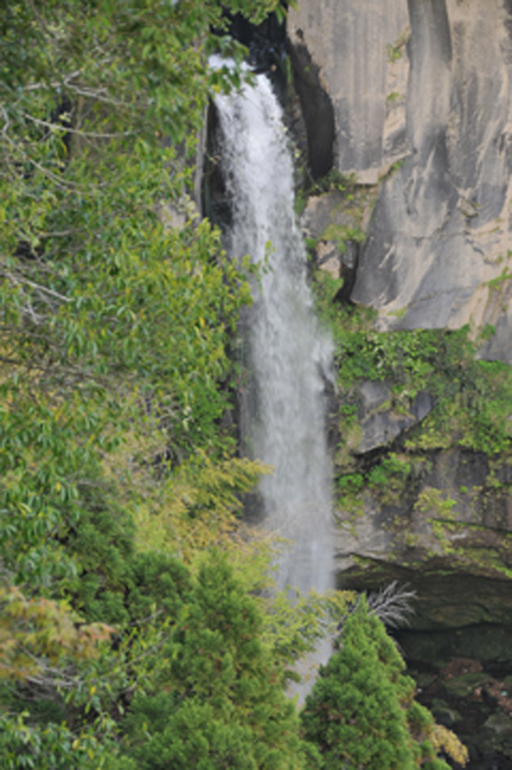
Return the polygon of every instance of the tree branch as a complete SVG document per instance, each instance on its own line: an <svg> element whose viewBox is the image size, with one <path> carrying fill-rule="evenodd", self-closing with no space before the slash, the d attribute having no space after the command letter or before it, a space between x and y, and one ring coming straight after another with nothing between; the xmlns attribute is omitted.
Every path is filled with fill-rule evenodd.
<svg viewBox="0 0 512 770"><path fill-rule="evenodd" d="M55 129L67 133L77 134L82 136L94 138L117 138L123 136L128 136L133 135L133 131L116 132L112 133L92 132L63 126L36 118L26 113L21 113L25 118L36 124L46 127L50 129Z"/></svg>

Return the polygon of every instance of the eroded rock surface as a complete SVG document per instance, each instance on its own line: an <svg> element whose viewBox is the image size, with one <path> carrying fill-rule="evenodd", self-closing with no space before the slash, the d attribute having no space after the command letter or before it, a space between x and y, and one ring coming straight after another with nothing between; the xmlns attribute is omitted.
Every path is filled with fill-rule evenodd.
<svg viewBox="0 0 512 770"><path fill-rule="evenodd" d="M358 243L350 238L351 234L359 229L359 219L346 204L344 197L339 191L323 194L309 198L301 219L302 232L306 242L315 241L315 255L317 266L331 275L335 279L343 278L343 288L344 298L348 298L353 287L355 279L360 248Z"/></svg>
<svg viewBox="0 0 512 770"><path fill-rule="evenodd" d="M299 82L309 76L301 62L309 60L318 68L317 79L332 102L335 126L334 148L336 168L344 172L356 172L363 183L375 183L384 167L405 153L405 88L408 62L394 51L404 47L407 38L409 21L406 0L369 0L363 4L358 0L301 0L298 10L290 10L288 21L288 33L294 49L299 54L294 62ZM312 146L321 144L321 120L310 128ZM387 100L387 94L394 95Z"/></svg>
<svg viewBox="0 0 512 770"><path fill-rule="evenodd" d="M495 325L496 333L482 348L481 356L512 363L512 346L508 342L512 329L512 117L512 3L508 0L374 0L363 4L356 0L302 0L299 10L290 12L289 35L296 50L305 49L332 104L335 118L335 165L340 172L355 172L362 183L380 183L380 193L359 262L352 300L379 310L378 328L382 330Z"/></svg>
<svg viewBox="0 0 512 770"><path fill-rule="evenodd" d="M339 203L335 191L309 200L303 222L307 237L314 241L318 265L351 287L343 299L377 310L375 325L387 340L415 335L384 335L392 330L457 329L468 324L482 359L512 364L512 0L303 0L289 13L288 29L296 84L306 116L310 165L320 157L342 175L354 175L371 204L351 207L360 242L355 243L347 204ZM500 451L489 441L472 442L457 416L468 399L474 404L466 419L479 422L478 404L486 398L461 357L462 385L452 388L449 376L430 391L423 383L409 391L392 373L360 368L375 380L350 381L338 400L354 417L340 423L334 461L338 494L336 558L340 586L367 591L395 580L410 584L419 594L410 631L401 633L400 641L409 660L418 665L417 679L427 676L423 691L438 720L469 740L474 770L508 766L512 759L512 656L509 649L512 636L512 464L510 446L504 439ZM443 387L454 397L446 413L446 430L431 438ZM348 275L338 247L341 235L358 256ZM508 425L512 410L504 393L494 419ZM370 346L382 335L360 327ZM455 670L462 655L470 669ZM323 129L334 121L334 138ZM486 369L499 379L499 366Z"/></svg>

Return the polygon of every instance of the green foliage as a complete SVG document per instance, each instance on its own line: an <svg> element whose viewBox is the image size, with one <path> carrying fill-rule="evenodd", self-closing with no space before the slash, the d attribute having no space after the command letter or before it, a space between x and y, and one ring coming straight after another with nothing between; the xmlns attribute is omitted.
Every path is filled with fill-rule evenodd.
<svg viewBox="0 0 512 770"><path fill-rule="evenodd" d="M434 766L447 769L448 765L435 757L440 747L441 736L430 713L414 700L414 682L403 674L405 665L393 641L389 638L381 621L367 609L363 598L356 608L345 620L339 647L326 666L320 669L320 675L307 699L301 718L306 739L318 745L322 755L324 768L357 767L379 770L390 768L412 769L427 762L435 762ZM450 755L464 762L467 757L465 750L451 732ZM448 736L444 735L442 748L448 750ZM428 740L432 734L438 737L437 743Z"/></svg>
<svg viewBox="0 0 512 770"><path fill-rule="evenodd" d="M241 496L253 489L260 476L270 471L265 465L245 459L231 458L213 463L203 451L199 451L182 464L178 471L158 485L154 484L154 473L140 473L134 478L126 482L123 493L135 508L134 516L137 527L137 540L141 549L159 550L163 549L178 556L188 563L192 563L196 555L211 545L222 543L227 550L243 550L243 545L237 535L240 529Z"/></svg>
<svg viewBox="0 0 512 770"><path fill-rule="evenodd" d="M390 476L407 479L411 472L411 465L404 457L399 457L394 453L390 453L385 457L380 465L376 466L370 471L368 479L370 485L374 487L385 487L388 483Z"/></svg>
<svg viewBox="0 0 512 770"><path fill-rule="evenodd" d="M322 280L316 284L317 303L322 317L332 330L336 348L335 357L339 388L344 393L339 415L341 441L338 459L342 507L354 507L359 491L370 489L381 497L382 502L396 502L400 493L412 487L425 466L425 452L455 446L487 454L491 458L511 456L512 450L512 424L510 418L510 394L512 386L512 368L502 363L479 360L475 356L479 346L493 330L487 328L476 338L467 327L455 331L440 329L423 329L382 333L374 328L375 315L372 311L344 306L333 300L332 291ZM400 446L400 458L398 466L396 447L389 453L374 458L371 464L354 464L350 457L350 443L357 427L357 385L364 380L386 383L390 389L390 401L385 407L397 414L408 414L419 394L428 394L433 402L433 408L420 424L410 430ZM362 475L364 483L358 483Z"/></svg>
<svg viewBox="0 0 512 770"><path fill-rule="evenodd" d="M115 743L108 729L104 730L102 743L98 741L92 731L83 731L78 736L63 725L49 723L42 727L27 723L28 712L15 717L0 715L0 756L2 760L2 767L6 770L19 770L26 768L33 770L98 770L108 767L114 770L108 759L109 744L114 747ZM124 769L129 770L126 764Z"/></svg>
<svg viewBox="0 0 512 770"><path fill-rule="evenodd" d="M405 53L406 45L410 35L410 28L406 27L405 29L392 44L387 44L386 48L387 58L388 62L393 63L402 58Z"/></svg>
<svg viewBox="0 0 512 770"><path fill-rule="evenodd" d="M329 319L333 329L337 348L336 357L338 368L340 385L346 388L351 386L356 380L365 379L395 382L401 391L407 390L407 395L413 396L423 388L439 364L439 356L442 351L443 332L436 330L420 330L408 332L392 332L383 334L373 328L374 315L372 311L332 306L325 307L320 297L320 313Z"/></svg>
<svg viewBox="0 0 512 770"><path fill-rule="evenodd" d="M390 451L383 457L381 461L374 464L368 473L366 478L366 482L369 488L378 495L383 504L392 504L404 499L404 490L413 483L416 470L407 455L398 455Z"/></svg>
<svg viewBox="0 0 512 770"><path fill-rule="evenodd" d="M358 243L364 242L365 235L359 226L338 225L330 224L323 233L323 238L326 240L332 241L336 244L340 254L344 254L346 250L348 242L352 241Z"/></svg>
<svg viewBox="0 0 512 770"><path fill-rule="evenodd" d="M354 473L343 473L338 477L336 486L337 490L337 501L341 510L355 514L362 513L363 505L360 496L364 489L366 482L364 474L358 472Z"/></svg>
<svg viewBox="0 0 512 770"><path fill-rule="evenodd" d="M274 591L272 597L265 600L262 606L263 614L263 628L261 639L273 658L281 662L282 666L290 666L313 650L321 639L334 637L341 616L347 611L347 605L355 600L355 593L348 591L331 591L322 595L312 591L306 596L298 594L290 600L289 591ZM283 683L292 680L298 682L300 678L293 669L285 668L283 672Z"/></svg>
<svg viewBox="0 0 512 770"><path fill-rule="evenodd" d="M309 195L316 195L328 192L336 191L344 195L345 199L349 201L353 199L355 190L357 185L357 178L355 174L346 175L335 169L331 169L327 174L320 179L314 182L307 191Z"/></svg>
<svg viewBox="0 0 512 770"><path fill-rule="evenodd" d="M399 48L388 43L387 48L387 58L390 63L392 63L396 61L402 57L402 53Z"/></svg>
<svg viewBox="0 0 512 770"><path fill-rule="evenodd" d="M412 743L409 736L405 714L401 707L399 696L393 684L397 684L403 665L395 648L376 618L368 615L365 608L359 608L346 621L340 650L334 654L325 668L321 669L319 678L306 702L302 718L306 737L319 745L326 769L349 765L375 768L414 767L416 763Z"/></svg>
<svg viewBox="0 0 512 770"><path fill-rule="evenodd" d="M72 1L68 3L10 3L0 13L3 52L1 158L5 173L1 176L0 285L0 470L0 557L17 582L61 592L83 574L117 592L134 531L130 511L121 511L105 469L127 434L157 427L162 441L157 456L130 457L120 473L167 459L166 472L200 447L221 458L233 441L218 425L229 404L229 348L241 305L249 301L249 290L243 274L222 253L218 232L194 217L182 198L191 183L191 158L210 88L228 85L227 73L210 73L205 65L207 52L221 40L209 34L210 25L222 27L220 5L210 2L161 3L143 0L128 3ZM260 17L273 3L234 2L233 9L251 11ZM173 227L168 203L186 209L181 227Z"/></svg>
<svg viewBox="0 0 512 770"><path fill-rule="evenodd" d="M200 569L182 617L162 652L166 662L159 672L156 692L138 691L123 729L125 750L137 760L137 767L145 769L234 767L239 768L287 768L314 767L303 763L313 750L302 744L298 736L297 715L293 705L282 692L280 668L260 639L263 628L263 620L255 601L247 595L241 583L236 580L225 559L217 551Z"/></svg>
<svg viewBox="0 0 512 770"><path fill-rule="evenodd" d="M222 250L219 232L197 217L191 200L198 137L210 92L240 84L241 69L208 71L207 56L216 49L240 59L244 49L218 34L226 28L222 9L261 21L269 11L283 12L277 0L228 0L221 5L213 0L15 0L0 9L0 189L0 603L0 764L5 767L129 770L164 767L315 768L320 762L316 747L301 738L295 705L283 693L290 666L330 624L334 600L309 596L292 607L281 595L269 601L252 595L265 587L272 546L260 539L253 546L237 520L240 499L265 469L256 463L233 459L234 441L226 414L232 407L231 382L235 373L231 358L240 308L250 300L246 265L234 266Z"/></svg>
<svg viewBox="0 0 512 770"><path fill-rule="evenodd" d="M236 516L241 495L253 486L263 467L231 458L234 443L225 414L232 407L230 382L234 374L230 355L241 306L251 301L245 266L232 265L222 250L219 233L196 215L190 199L197 142L210 92L241 82L240 69L209 71L206 57L215 49L241 57L243 48L210 31L224 28L223 8L261 20L278 2L183 0L179 2L98 0L19 0L0 9L1 128L0 137L0 566L1 588L0 668L7 685L0 690L0 764L8 768L135 768L132 758L118 749L125 715L135 698L167 698L167 686L181 689L181 704L169 713L168 730L194 713L213 714L209 741L222 758L233 752L243 758L253 729L264 766L303 767L296 714L282 693L285 661L268 640L258 642L262 620L247 592L263 581L266 556L252 556L248 542L233 561L245 576L232 590L224 615L239 631L236 651L225 627L215 627L216 606L205 619L199 583L221 603L225 584L212 588L206 567L196 580L181 560L198 569L200 553L215 543L232 552L243 542ZM225 676L218 694L204 695L217 660L200 660L199 640L216 650L230 642L222 658ZM142 731L135 747L145 763L154 745ZM242 722L245 680L255 716ZM219 564L219 575L229 582L228 569Z"/></svg>
<svg viewBox="0 0 512 770"><path fill-rule="evenodd" d="M512 279L512 275L508 267L505 267L497 278L490 280L487 284L491 290L495 290L500 288L508 280Z"/></svg>

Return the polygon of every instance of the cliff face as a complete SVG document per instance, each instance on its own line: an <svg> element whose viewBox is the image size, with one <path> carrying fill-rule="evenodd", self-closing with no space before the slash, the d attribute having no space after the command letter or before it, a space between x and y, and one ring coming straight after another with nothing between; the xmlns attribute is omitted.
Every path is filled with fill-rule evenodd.
<svg viewBox="0 0 512 770"><path fill-rule="evenodd" d="M307 59L306 52L317 67L319 82L331 99L335 121L334 151L336 167L346 173L354 170L362 183L375 183L385 167L405 154L405 98L408 64L406 59L390 53L394 44L402 54L408 30L409 19L406 0L372 0L362 3L357 0L307 0L300 3L299 11L289 11L288 32L297 56ZM320 127L313 124L309 128L311 144L322 143L317 134ZM299 74L299 83L311 74L302 68ZM395 99L387 101L387 94L396 93Z"/></svg>
<svg viewBox="0 0 512 770"><path fill-rule="evenodd" d="M512 735L511 710L505 716L497 694L506 691L493 677L498 669L512 676L512 594L512 201L512 0L299 0L299 9L289 11L290 55L308 138L309 167L314 177L337 170L307 203L301 223L317 268L317 292L335 326L339 388L330 423L334 463L337 530L335 544L340 586L368 589L396 579L410 583L419 592L411 629L399 639L410 662L418 662L422 673L430 666L433 681L450 681L427 694L441 723L451 725L462 718L464 697L468 696L470 720L457 726L481 768L512 761L512 740L502 741L497 729ZM465 668L461 680L455 667L462 655Z"/></svg>
<svg viewBox="0 0 512 770"><path fill-rule="evenodd" d="M372 308L378 312L368 326L359 321L365 314L351 311L343 317L348 325L358 316L356 333L342 338L337 424L332 428L336 487L338 489L337 563L344 582L359 586L397 576L425 581L427 574L459 574L455 612L452 601L441 619L438 610L426 609L422 624L502 623L503 600L489 601L482 615L476 594L463 588L475 575L486 582L488 596L501 597L504 583L512 576L512 369L474 359L512 363L512 0L300 0L298 10L290 10L287 26L296 86L308 134L310 168L317 177L331 166L346 178L335 183L336 189L309 199L301 224L336 300ZM468 325L474 349L464 352L463 332L452 333Z"/></svg>
<svg viewBox="0 0 512 770"><path fill-rule="evenodd" d="M457 328L469 323L475 330L491 323L497 330L480 351L483 357L512 363L512 344L508 343L512 329L512 233L512 0L352 0L301 0L299 10L290 12L288 28L308 130L310 157L326 152L325 117L329 110L308 109L307 102L315 78L324 104L329 98L334 126L332 147L335 167L344 174L355 173L362 184L379 184L378 198L360 257L351 300L378 310L378 329Z"/></svg>

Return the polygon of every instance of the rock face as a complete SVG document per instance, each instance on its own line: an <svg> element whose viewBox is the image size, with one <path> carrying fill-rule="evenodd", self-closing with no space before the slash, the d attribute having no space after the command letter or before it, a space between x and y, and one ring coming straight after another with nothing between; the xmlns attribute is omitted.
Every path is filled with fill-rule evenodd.
<svg viewBox="0 0 512 770"><path fill-rule="evenodd" d="M512 0L369 0L301 0L299 11L291 11L288 26L299 84L315 69L317 81L330 99L335 123L334 164L343 173L355 172L361 184L380 183L378 198L360 257L351 300L376 309L380 312L376 327L384 331L392 329L482 327L492 323L496 331L481 350L482 357L511 363L512 295ZM310 151L323 142L322 128L309 118L308 128ZM300 67L305 60L311 64L306 74Z"/></svg>
<svg viewBox="0 0 512 770"><path fill-rule="evenodd" d="M512 570L512 501L508 487L512 477L512 468L507 462L494 464L490 469L488 457L483 453L465 451L459 448L452 448L430 455L416 481L411 478L404 487L393 490L392 483L379 493L367 494L363 515L341 525L338 541L338 562L342 568L357 575L362 573L353 559L354 555L376 565L388 562L400 568L424 570L428 573L437 569L463 573L467 571L490 579L505 580ZM373 571L366 565L363 571L369 574Z"/></svg>
<svg viewBox="0 0 512 770"><path fill-rule="evenodd" d="M353 234L359 230L359 221L344 204L343 197L340 192L336 192L310 197L302 216L301 223L303 235L306 241L315 241L315 259L319 268L328 273L335 279L343 278L343 299L348 299L354 284L357 267L359 251L359 245L353 238Z"/></svg>
<svg viewBox="0 0 512 770"><path fill-rule="evenodd" d="M288 32L294 50L299 52L300 59L296 64L309 59L318 69L318 80L332 102L335 125L334 150L336 167L343 172L356 172L362 183L376 183L383 168L405 154L405 88L408 68L407 61L393 53L394 47L403 52L408 32L409 17L406 0L341 0L301 0L298 10L290 10L288 22ZM321 125L310 125L311 147L321 143ZM310 75L302 68L297 71L297 82L301 83ZM386 100L387 94L393 94L393 98Z"/></svg>
<svg viewBox="0 0 512 770"><path fill-rule="evenodd" d="M334 298L378 311L367 324L341 333L338 428L333 430L335 487L338 491L336 562L340 587L370 590L393 580L410 584L418 593L410 630L401 632L399 640L411 665L418 664L418 683L440 722L458 730L471 748L472 768L507 767L512 760L512 590L512 391L507 368L491 364L442 355L440 339L455 340L462 335L411 330L460 329L468 324L480 358L512 365L512 0L299 0L299 10L289 10L288 31L296 90L301 102L308 136L309 165L314 178L334 168L330 190L309 199L301 222L317 266L343 285ZM434 355L442 380L415 377L415 367L435 366L406 342L435 338ZM480 381L477 368L506 383L499 397ZM382 373L387 347L395 339L406 348L394 352L393 366ZM486 422L481 412L492 397L501 405ZM475 424L485 425L478 441L468 438ZM504 426L502 443L494 443L494 424ZM343 319L370 317L362 310L343 314ZM394 363L406 358L408 372L395 372ZM342 363L357 358L355 370ZM354 346L352 333L364 341Z"/></svg>
<svg viewBox="0 0 512 770"><path fill-rule="evenodd" d="M390 408L391 390L386 383L367 381L361 384L359 388L359 413L360 441L352 448L353 454L364 454L383 446L387 445L403 432L423 419L433 408L433 399L426 393L421 393L416 396L407 412L398 413Z"/></svg>

